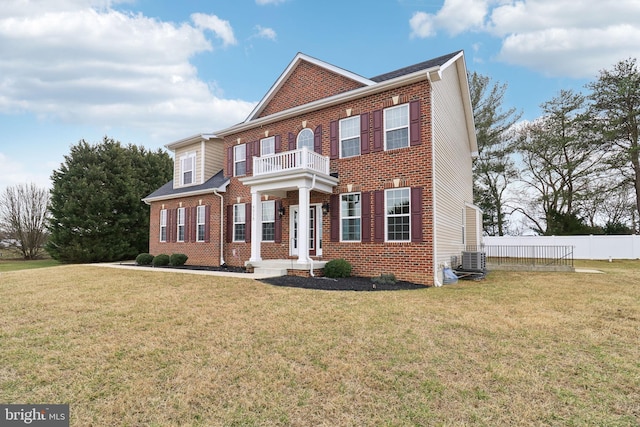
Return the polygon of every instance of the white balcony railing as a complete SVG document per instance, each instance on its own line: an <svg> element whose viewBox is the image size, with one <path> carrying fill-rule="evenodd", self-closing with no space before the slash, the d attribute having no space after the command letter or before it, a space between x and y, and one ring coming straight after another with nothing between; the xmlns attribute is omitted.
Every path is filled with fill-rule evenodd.
<svg viewBox="0 0 640 427"><path fill-rule="evenodd" d="M329 175L330 162L328 157L319 154L312 151L305 147L301 149L253 158L253 176L263 175L281 172L298 170L302 171L306 170Z"/></svg>

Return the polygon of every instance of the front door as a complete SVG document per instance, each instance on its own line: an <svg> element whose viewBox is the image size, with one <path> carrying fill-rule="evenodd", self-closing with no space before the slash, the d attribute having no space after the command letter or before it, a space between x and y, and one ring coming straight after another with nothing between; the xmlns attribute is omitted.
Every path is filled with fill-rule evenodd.
<svg viewBox="0 0 640 427"><path fill-rule="evenodd" d="M321 205L311 205L309 211L309 229L308 233L309 239L309 256L322 256L322 251L321 239L322 233L322 222L318 212L321 212ZM298 256L298 230L299 206L291 206L290 232L291 238L290 252L292 256Z"/></svg>

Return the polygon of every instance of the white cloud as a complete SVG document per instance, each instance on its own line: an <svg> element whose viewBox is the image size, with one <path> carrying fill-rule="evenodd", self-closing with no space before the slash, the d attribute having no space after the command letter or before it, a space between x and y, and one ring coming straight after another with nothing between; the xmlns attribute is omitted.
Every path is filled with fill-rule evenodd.
<svg viewBox="0 0 640 427"><path fill-rule="evenodd" d="M282 3L283 3L287 0L256 0L256 4L259 5L268 5L272 4L275 5Z"/></svg>
<svg viewBox="0 0 640 427"><path fill-rule="evenodd" d="M435 36L438 31L445 31L454 36L467 31L480 32L502 39L502 47L496 58L504 62L526 67L550 76L564 76L586 78L595 76L600 69L609 67L621 59L640 56L640 3L636 0L621 0L614 2L603 2L599 0L487 0L480 1L465 0L445 0L442 8L435 15L417 11L409 21L412 37L426 38Z"/></svg>
<svg viewBox="0 0 640 427"><path fill-rule="evenodd" d="M221 19L214 15L208 15L200 13L191 14L191 18L199 29L207 29L213 31L216 35L218 37L223 40L224 46L234 45L238 43L233 33L233 30L229 22Z"/></svg>
<svg viewBox="0 0 640 427"><path fill-rule="evenodd" d="M271 28L265 27L263 27L259 25L255 26L256 32L255 37L267 39L274 41L276 40L277 36L276 32Z"/></svg>
<svg viewBox="0 0 640 427"><path fill-rule="evenodd" d="M199 79L197 71L190 61L194 55L215 50L205 33L210 30L227 46L237 43L230 24L214 15L192 14L193 24L164 22L138 14L124 13L108 8L124 1L90 0L4 0L0 15L0 113L24 112L55 121L106 128L134 127L140 131L162 133L163 142L201 131L212 131L243 120L254 107L253 103L223 98L212 92L210 84Z"/></svg>

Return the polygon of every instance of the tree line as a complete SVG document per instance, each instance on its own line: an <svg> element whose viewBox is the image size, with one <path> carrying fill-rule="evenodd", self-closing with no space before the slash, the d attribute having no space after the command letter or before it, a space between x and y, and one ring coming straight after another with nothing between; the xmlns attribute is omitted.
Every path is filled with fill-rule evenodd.
<svg viewBox="0 0 640 427"><path fill-rule="evenodd" d="M640 71L634 58L619 61L610 69L602 70L594 81L586 85L587 93L561 89L558 94L541 105L542 115L529 123L520 121L521 115L515 108L503 109L507 86L476 73L470 74L469 79L479 152L474 164L474 201L483 210L483 228L486 235L518 234L525 230L512 219L519 217L527 228L540 235L605 234L630 234L640 232L640 152L638 143L640 111Z"/></svg>

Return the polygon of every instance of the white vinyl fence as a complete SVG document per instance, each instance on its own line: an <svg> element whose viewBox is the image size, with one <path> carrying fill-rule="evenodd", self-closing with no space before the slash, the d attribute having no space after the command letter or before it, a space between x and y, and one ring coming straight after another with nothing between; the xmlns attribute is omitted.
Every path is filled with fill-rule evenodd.
<svg viewBox="0 0 640 427"><path fill-rule="evenodd" d="M636 235L613 236L593 235L587 236L483 236L483 244L489 246L574 246L573 259L581 259L606 260L610 258L615 259L640 259L640 236Z"/></svg>

